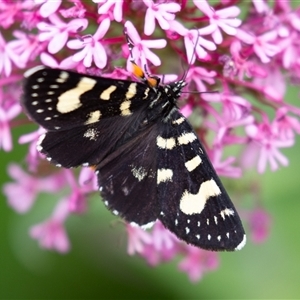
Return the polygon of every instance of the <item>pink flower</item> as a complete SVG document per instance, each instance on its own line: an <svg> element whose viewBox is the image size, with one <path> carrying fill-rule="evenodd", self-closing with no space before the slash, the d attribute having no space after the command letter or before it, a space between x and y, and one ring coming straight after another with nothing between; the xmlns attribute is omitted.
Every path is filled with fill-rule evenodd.
<svg viewBox="0 0 300 300"><path fill-rule="evenodd" d="M85 16L86 10L80 0L73 0L72 2L74 6L66 9L60 9L59 12L64 18L84 18Z"/></svg>
<svg viewBox="0 0 300 300"><path fill-rule="evenodd" d="M256 10L259 14L264 14L262 13L267 14L270 10L270 8L267 3L263 0L252 0L252 4L253 4Z"/></svg>
<svg viewBox="0 0 300 300"><path fill-rule="evenodd" d="M179 269L184 272L188 273L190 280L193 282L199 281L201 279L205 272L214 270L218 267L219 263L217 254L215 252L207 251L197 248L193 246L187 245L185 249L186 249L186 253L185 257L179 264Z"/></svg>
<svg viewBox="0 0 300 300"><path fill-rule="evenodd" d="M235 35L237 31L236 32L236 27L240 26L242 22L236 18L240 13L240 9L236 6L232 6L221 9L216 11L211 7L209 6L208 2L204 0L200 1L194 0L194 4L209 18L210 24L208 27L212 29L212 38L216 44L221 44L223 41L223 39L220 28L229 35Z"/></svg>
<svg viewBox="0 0 300 300"><path fill-rule="evenodd" d="M224 64L223 72L224 76L232 78L237 75L239 80L244 80L245 76L249 78L254 77L258 77L258 78L267 76L267 71L266 73L265 67L258 64L252 60L247 59L243 53L242 44L240 40L234 40L230 46L230 50L232 57L226 56L225 55L220 57L219 61Z"/></svg>
<svg viewBox="0 0 300 300"><path fill-rule="evenodd" d="M183 116L187 118L192 114L193 110L193 105L190 103L189 103L185 105L180 108L181 115L182 113L183 115Z"/></svg>
<svg viewBox="0 0 300 300"><path fill-rule="evenodd" d="M52 176L45 177L43 178L35 177L30 174L25 173L17 164L10 164L8 168L8 173L16 182L4 184L3 190L8 200L9 205L19 213L25 213L31 208L35 201L38 193L42 191L51 193L56 192L65 184L65 182L60 174L56 174Z"/></svg>
<svg viewBox="0 0 300 300"><path fill-rule="evenodd" d="M81 39L72 40L67 43L67 46L71 49L82 49L82 50L73 55L73 59L76 63L82 61L85 67L91 67L93 61L97 67L101 69L105 67L107 63L107 56L106 51L101 40L107 32L110 26L110 20L106 17L101 23L93 36L88 36L84 37L80 40Z"/></svg>
<svg viewBox="0 0 300 300"><path fill-rule="evenodd" d="M175 20L170 22L171 30L175 32L184 37L184 42L187 55L187 59L188 63L193 64L196 58L194 53L201 59L205 59L207 55L207 51L205 49L212 51L216 50L216 45L212 42L203 38L202 36L212 33L212 28L203 28L198 30L194 29L189 30L180 23Z"/></svg>
<svg viewBox="0 0 300 300"><path fill-rule="evenodd" d="M266 116L264 116L263 122L259 124L253 124L246 127L246 132L249 137L253 141L248 146L244 154L243 158L245 165L253 164L256 155L259 155L257 167L259 173L263 173L265 170L268 162L272 171L278 170L280 164L284 166L288 166L288 160L279 150L279 148L291 147L294 143L294 139L286 139L282 140L278 135L273 124L270 124Z"/></svg>
<svg viewBox="0 0 300 300"><path fill-rule="evenodd" d="M287 107L280 107L276 112L276 116L274 122L273 121L274 129L274 130L278 135L281 140L291 140L295 139L295 133L300 134L300 120L295 117L288 115L288 111Z"/></svg>
<svg viewBox="0 0 300 300"><path fill-rule="evenodd" d="M142 253L144 250L145 244L147 244L151 242L151 238L150 234L141 228L137 226L133 226L129 224L126 224L127 233L128 237L128 242L127 251L129 255L132 255L136 253Z"/></svg>
<svg viewBox="0 0 300 300"><path fill-rule="evenodd" d="M228 157L224 160L222 160L223 153L224 148L218 145L213 147L212 155L210 155L210 158L213 165L218 175L221 176L235 178L239 178L242 176L242 172L240 167L236 167L232 165L237 162L236 157L232 156Z"/></svg>
<svg viewBox="0 0 300 300"><path fill-rule="evenodd" d="M255 85L257 89L264 93L265 96L272 101L280 103L283 103L284 99L284 96L286 92L286 82L284 79L284 75L280 69L277 66L268 64L264 67L267 76L261 77L256 76L252 81L254 85Z"/></svg>
<svg viewBox="0 0 300 300"><path fill-rule="evenodd" d="M45 131L43 128L39 128L39 129L31 133L26 134L22 135L19 139L19 143L22 144L30 143L29 145L29 149L28 151L26 160L28 164L30 172L35 172L37 168L41 156L40 152L37 151L36 146L37 143L39 138Z"/></svg>
<svg viewBox="0 0 300 300"><path fill-rule="evenodd" d="M191 85L193 81L194 82L198 91L203 92L207 91L206 84L205 86L204 82L211 85L215 83L215 79L213 78L218 74L214 71L209 71L206 69L202 67L195 67L191 66L188 71L186 78L186 81L190 83L188 84Z"/></svg>
<svg viewBox="0 0 300 300"><path fill-rule="evenodd" d="M34 60L40 53L44 47L38 40L37 36L35 35L31 35L21 31L17 30L13 32L13 34L16 39L9 42L7 46L14 55L12 57L13 62L21 68L23 68L27 65L30 60Z"/></svg>
<svg viewBox="0 0 300 300"><path fill-rule="evenodd" d="M6 42L3 38L0 31L0 75L3 74L8 77L11 73L12 69L12 62L14 62L17 66L21 68L25 66L21 63L18 63L17 55L13 52L9 45L9 42L7 45Z"/></svg>
<svg viewBox="0 0 300 300"><path fill-rule="evenodd" d="M113 14L114 18L117 22L121 22L122 20L123 11L122 8L124 0L93 0L94 3L99 3L98 14L109 14L109 13L113 8Z"/></svg>
<svg viewBox="0 0 300 300"><path fill-rule="evenodd" d="M235 128L239 126L245 126L254 123L254 117L249 114L251 106L249 102L243 98L239 96L235 95L231 95L225 92L220 94L216 93L211 93L203 94L202 97L204 100L214 102L221 102L223 106L222 107L222 112L216 112L210 111L214 114L217 121L217 125L212 127L217 133L216 143L219 144L226 142L222 139L227 139L228 132Z"/></svg>
<svg viewBox="0 0 300 300"><path fill-rule="evenodd" d="M68 39L70 33L77 33L80 31L85 30L88 25L87 19L74 19L67 23L63 22L56 14L52 14L49 18L49 20L52 24L44 22L37 23L37 27L40 31L38 35L40 41L49 41L48 45L48 49L49 53L53 54L59 52L65 45Z"/></svg>
<svg viewBox="0 0 300 300"><path fill-rule="evenodd" d="M94 191L98 191L99 187L98 186L98 179L96 175L94 170L91 168L82 168L79 175L78 182L80 187L86 189L84 192L86 193Z"/></svg>
<svg viewBox="0 0 300 300"><path fill-rule="evenodd" d="M43 0L34 0L34 1L37 5L41 4L41 6L39 10L41 16L45 18L49 17L51 15L57 11L60 6L62 2L62 0L51 1Z"/></svg>
<svg viewBox="0 0 300 300"><path fill-rule="evenodd" d="M170 28L170 21L174 20L175 16L174 14L179 11L180 11L180 5L176 3L155 3L151 0L143 0L144 4L148 7L146 13L145 19L144 32L146 35L150 35L154 32L155 28L155 20L156 18L160 26L163 30L169 30Z"/></svg>
<svg viewBox="0 0 300 300"><path fill-rule="evenodd" d="M251 235L251 239L252 239L254 243L261 243L265 241L268 237L270 232L271 220L271 219L268 213L262 209L258 208L259 209L256 209L250 213L249 224Z"/></svg>
<svg viewBox="0 0 300 300"><path fill-rule="evenodd" d="M69 195L65 197L68 201L69 208L70 212L75 213L81 213L85 212L86 208L86 200L87 194L95 190L93 184L93 180L86 181L82 181L82 178L81 181L81 185L78 185L78 181L76 177L75 178L74 173L69 170L65 170L64 174L67 181L69 187L71 191L70 195Z"/></svg>
<svg viewBox="0 0 300 300"><path fill-rule="evenodd" d="M3 150L8 152L12 150L12 141L10 125L10 121L12 120L20 114L22 109L19 103L15 103L9 106L10 107L6 107L2 104L1 106L2 98L1 100L2 92L0 89L0 149L3 148Z"/></svg>
<svg viewBox="0 0 300 300"><path fill-rule="evenodd" d="M148 231L146 236L139 231L135 232L138 233L137 237L142 238L135 246L136 250L141 256L145 258L148 263L152 266L154 266L164 261L168 261L174 258L174 257L178 252L179 248L178 245L182 243L168 230L162 225L160 221L156 221L150 233ZM137 229L142 230L138 226Z"/></svg>
<svg viewBox="0 0 300 300"><path fill-rule="evenodd" d="M277 45L279 46L280 50L280 54L282 57L283 65L286 69L290 69L291 68L296 64L299 52L298 37L298 33L294 31L288 34L288 36L283 38L278 41Z"/></svg>
<svg viewBox="0 0 300 300"><path fill-rule="evenodd" d="M126 70L122 68L115 68L112 72L108 73L101 74L101 76L109 78L115 78L122 79L124 80L129 78L132 74L133 73L131 73Z"/></svg>
<svg viewBox="0 0 300 300"><path fill-rule="evenodd" d="M139 35L136 29L130 21L127 21L124 26L126 27L127 33L130 39L132 40L133 44L132 54L135 59L137 64L141 66L147 66L147 60L148 60L155 66L157 66L161 64L161 62L158 56L148 49L151 48L160 49L165 47L167 43L166 44L166 40L162 39L150 40L142 40ZM127 61L130 62L130 59Z"/></svg>
<svg viewBox="0 0 300 300"><path fill-rule="evenodd" d="M52 56L45 52L44 52L40 54L40 59L43 65L48 66L54 68L60 68L65 70L70 69L74 69L76 68L78 72L84 73L86 69L81 62L76 62L74 61L72 56L67 57L61 61L60 62L60 63Z"/></svg>
<svg viewBox="0 0 300 300"><path fill-rule="evenodd" d="M238 31L236 35L240 40L247 44L248 44L252 45L253 49L256 54L260 59L262 63L268 63L270 62L272 57L276 55L280 50L279 46L275 44L275 40L277 36L277 32L275 30L264 33L258 36L255 36L241 29L238 29Z"/></svg>
<svg viewBox="0 0 300 300"><path fill-rule="evenodd" d="M10 26L19 21L19 19L23 18L23 11L26 10L30 10L34 7L34 2L31 0L25 0L21 1L0 1L0 28L1 26L5 29L9 28Z"/></svg>
<svg viewBox="0 0 300 300"><path fill-rule="evenodd" d="M64 223L69 214L68 207L68 201L64 199L57 204L51 217L47 220L39 224L32 226L30 230L30 236L33 238L38 240L40 245L42 248L51 249L55 250L59 252L64 253L68 252L70 247L69 240L64 227Z"/></svg>

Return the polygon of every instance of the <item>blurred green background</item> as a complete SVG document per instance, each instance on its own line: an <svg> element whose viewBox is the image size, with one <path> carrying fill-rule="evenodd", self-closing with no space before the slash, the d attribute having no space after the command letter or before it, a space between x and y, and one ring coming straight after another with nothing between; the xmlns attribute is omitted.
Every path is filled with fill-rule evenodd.
<svg viewBox="0 0 300 300"><path fill-rule="evenodd" d="M263 205L272 217L270 237L264 244L254 245L249 241L245 248L240 252L220 254L220 266L218 270L206 274L201 282L195 283L190 282L186 274L177 270L177 261L151 269L143 260L136 256L130 258L126 253L126 236L121 225L105 208L97 195L91 199L88 214L80 216L72 216L66 224L72 245L71 253L63 255L39 249L37 242L30 239L27 229L32 225L40 222L49 215L55 202L48 196L40 197L33 210L28 215L18 215L8 207L5 198L1 193L0 200L0 299L73 299L85 299L89 298L102 299L223 299L260 299L275 298L279 299L300 298L300 198L300 137L293 148L282 151L290 159L290 166L274 173L268 172L258 177L261 184ZM6 166L9 161L22 163L26 152L26 146L17 146L12 153L0 152L1 170L1 184L11 180L6 173ZM14 132L16 146L18 135L29 131L28 127Z"/></svg>

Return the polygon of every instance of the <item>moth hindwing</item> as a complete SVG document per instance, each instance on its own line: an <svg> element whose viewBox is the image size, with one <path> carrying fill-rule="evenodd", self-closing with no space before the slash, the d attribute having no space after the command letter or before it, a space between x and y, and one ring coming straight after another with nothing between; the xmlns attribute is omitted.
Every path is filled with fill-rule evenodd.
<svg viewBox="0 0 300 300"><path fill-rule="evenodd" d="M46 129L46 134L39 139L38 150L47 156L53 163L67 168L79 166L94 166L98 179L100 192L106 206L115 214L120 216L130 223L147 227L158 219L180 239L199 247L210 250L233 250L240 249L245 245L246 238L239 216L216 173L203 147L189 123L175 105L186 82L179 81L163 86L159 82L155 76L138 82L85 75L63 70L39 67L26 72L24 84L23 106L30 118Z"/></svg>

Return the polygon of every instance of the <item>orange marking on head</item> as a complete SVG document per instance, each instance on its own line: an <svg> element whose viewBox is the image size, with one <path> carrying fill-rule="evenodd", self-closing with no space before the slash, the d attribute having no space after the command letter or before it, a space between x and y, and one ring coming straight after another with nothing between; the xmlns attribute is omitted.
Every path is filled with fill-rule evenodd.
<svg viewBox="0 0 300 300"><path fill-rule="evenodd" d="M132 72L135 76L139 78L144 79L145 77L144 71L136 64L133 61L132 64Z"/></svg>
<svg viewBox="0 0 300 300"><path fill-rule="evenodd" d="M150 87L157 87L159 83L158 79L155 77L149 77L148 79L147 77L147 82Z"/></svg>

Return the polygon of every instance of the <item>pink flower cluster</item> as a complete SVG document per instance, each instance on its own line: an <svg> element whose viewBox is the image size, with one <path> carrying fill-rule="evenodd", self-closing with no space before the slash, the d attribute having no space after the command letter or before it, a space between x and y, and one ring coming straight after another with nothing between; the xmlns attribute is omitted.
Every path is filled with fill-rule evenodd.
<svg viewBox="0 0 300 300"><path fill-rule="evenodd" d="M162 73L161 64L180 77L184 72L188 83L181 101L182 113L188 117L193 114L197 130L218 173L230 177L240 177L250 167L255 166L258 173L263 173L268 167L275 172L279 167L288 165L288 160L280 150L294 145L295 135L300 133L300 109L285 100L287 85L300 81L300 10L288 1L274 0L271 6L264 0L242 1L213 1L212 5L205 1L150 1L95 0L91 1L1 0L0 5L0 148L7 152L14 149L10 129L29 123L20 106L21 86L24 71L39 64L93 74L123 79L130 78L129 53L123 31L126 25L128 34L134 45L132 52L137 64L156 74ZM34 147L43 128L19 137L19 144L29 144L27 158L28 173L13 163L7 168L13 182L4 185L3 191L10 206L20 213L28 213L41 192L55 193L69 186L71 193L59 200L53 212L46 221L32 227L29 232L33 239L37 239L42 247L63 252L69 251L70 245L63 223L74 213L85 213L88 195L97 190L94 174L90 169L83 169L78 178L73 171L50 168ZM178 255L183 257L178 268L187 273L192 281L198 281L205 271L216 269L218 262L218 255L182 243L157 222L151 232L127 225L128 243L128 253L142 255L150 265L172 260ZM254 210L241 212L242 219L247 223L253 242L261 242L266 239L270 225L270 218L260 205L254 202ZM241 155L223 158L224 149L237 144ZM175 80L177 75L167 74L162 77L164 81ZM116 61L127 68L123 69L115 65ZM208 91L219 91L212 93L199 94ZM186 72L182 70L186 63Z"/></svg>

